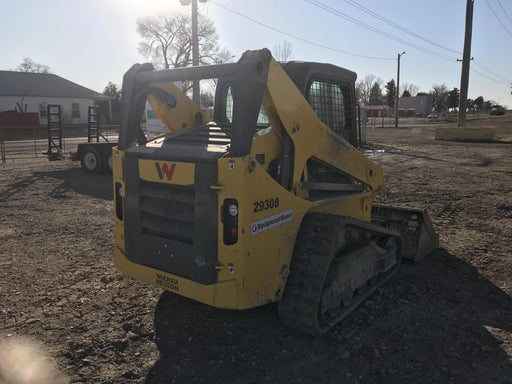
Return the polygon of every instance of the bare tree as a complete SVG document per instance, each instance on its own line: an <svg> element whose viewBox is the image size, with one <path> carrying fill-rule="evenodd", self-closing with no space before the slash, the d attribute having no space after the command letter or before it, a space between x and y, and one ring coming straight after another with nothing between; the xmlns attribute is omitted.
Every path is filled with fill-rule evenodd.
<svg viewBox="0 0 512 384"><path fill-rule="evenodd" d="M192 53L191 20L190 16L176 15L172 17L148 17L137 20L137 31L142 40L139 44L138 48L138 52L147 58L157 67L166 69L171 68L184 67L192 64ZM199 61L201 65L221 63L229 61L232 57L231 53L226 49L220 47L218 41L218 36L213 21L199 14L198 23L199 57Z"/></svg>
<svg viewBox="0 0 512 384"><path fill-rule="evenodd" d="M274 58L279 61L288 61L292 56L292 46L290 42L288 41L283 41L281 44L281 41L278 45L274 46L273 53Z"/></svg>
<svg viewBox="0 0 512 384"><path fill-rule="evenodd" d="M27 57L22 59L24 60L16 67L16 71L22 72L41 73L46 74L50 73L50 68L48 65L40 64L35 62L31 59Z"/></svg>
<svg viewBox="0 0 512 384"><path fill-rule="evenodd" d="M419 86L413 84L407 83L405 83L400 85L400 89L401 93L398 94L403 95L403 93L407 91L412 97L416 96L419 90Z"/></svg>
<svg viewBox="0 0 512 384"><path fill-rule="evenodd" d="M185 31L188 24L186 18L180 15L171 18L165 17L152 18L148 17L137 20L137 31L142 39L138 47L138 52L147 58L151 60L154 65L160 68L181 67L186 66L189 61L187 54L190 54L189 49L190 42Z"/></svg>
<svg viewBox="0 0 512 384"><path fill-rule="evenodd" d="M356 82L356 97L359 103L363 105L370 105L370 98L372 94L372 89L373 87L375 92L376 87L382 88L383 80L380 78L372 74L370 74L365 76L362 80Z"/></svg>
<svg viewBox="0 0 512 384"><path fill-rule="evenodd" d="M359 103L363 105L369 105L369 100L371 92L371 89L375 80L376 76L372 74L368 74L370 75L367 75L356 83L356 88L358 96Z"/></svg>
<svg viewBox="0 0 512 384"><path fill-rule="evenodd" d="M433 98L433 106L437 112L443 112L447 110L447 103L449 91L446 84L437 85L439 84L434 84L430 93Z"/></svg>

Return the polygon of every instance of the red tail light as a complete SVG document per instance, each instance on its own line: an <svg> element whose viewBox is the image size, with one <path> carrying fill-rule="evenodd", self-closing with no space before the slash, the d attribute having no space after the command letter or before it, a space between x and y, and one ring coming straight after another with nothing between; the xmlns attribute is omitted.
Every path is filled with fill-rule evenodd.
<svg viewBox="0 0 512 384"><path fill-rule="evenodd" d="M229 230L229 234L230 238L236 242L236 241L238 238L238 228L234 227L230 227Z"/></svg>
<svg viewBox="0 0 512 384"><path fill-rule="evenodd" d="M238 239L238 204L237 200L233 199L225 199L223 204L222 211L223 233L224 244L228 245L235 244Z"/></svg>

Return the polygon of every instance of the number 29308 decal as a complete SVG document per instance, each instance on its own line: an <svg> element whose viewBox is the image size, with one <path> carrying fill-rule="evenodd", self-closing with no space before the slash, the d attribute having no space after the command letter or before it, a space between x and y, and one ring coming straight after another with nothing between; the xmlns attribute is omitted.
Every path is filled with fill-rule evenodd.
<svg viewBox="0 0 512 384"><path fill-rule="evenodd" d="M274 198L263 200L253 202L253 212L259 212L271 209L278 208L279 206L279 198L277 197L275 198Z"/></svg>

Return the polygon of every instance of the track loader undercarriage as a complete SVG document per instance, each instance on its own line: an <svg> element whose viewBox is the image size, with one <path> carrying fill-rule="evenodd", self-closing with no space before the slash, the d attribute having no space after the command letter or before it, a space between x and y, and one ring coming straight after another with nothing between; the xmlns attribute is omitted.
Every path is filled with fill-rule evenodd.
<svg viewBox="0 0 512 384"><path fill-rule="evenodd" d="M290 274L283 299L278 303L279 315L284 324L311 334L323 334L340 321L396 272L400 264L401 240L399 233L350 218L316 213L305 217L300 229L293 256Z"/></svg>
<svg viewBox="0 0 512 384"><path fill-rule="evenodd" d="M116 264L126 274L190 298L221 308L243 309L277 301L282 323L312 334L322 334L330 329L395 273L403 257L419 260L437 246L437 236L425 211L374 205L373 201L383 186L383 170L355 148L362 141L355 101L355 73L327 64L290 62L280 64L273 60L268 50L247 51L236 64L154 71L150 65L134 66L125 76L123 85L122 122L118 148L114 149L114 184L116 211ZM208 116L172 82L218 77L213 116ZM146 97L170 133L147 141L140 128L140 116Z"/></svg>

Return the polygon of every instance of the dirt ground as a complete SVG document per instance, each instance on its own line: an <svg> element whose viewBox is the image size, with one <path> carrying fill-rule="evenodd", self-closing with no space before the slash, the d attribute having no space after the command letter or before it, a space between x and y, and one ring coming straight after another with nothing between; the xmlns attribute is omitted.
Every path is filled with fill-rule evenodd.
<svg viewBox="0 0 512 384"><path fill-rule="evenodd" d="M368 139L373 150L371 159L383 166L387 185L379 198L380 202L428 209L440 237L441 247L419 264L404 263L398 273L348 318L323 337L306 336L280 326L275 304L241 312L214 309L125 277L115 267L113 261L114 238L111 175L86 175L77 164L67 160L50 163L42 158L0 166L0 344L0 351L11 351L12 341L34 342L39 355L43 352L56 365L42 364L33 383L71 382L82 383L483 383L512 384L512 143L466 143L433 141L434 131L432 125L410 128L368 130ZM22 348L21 368L0 355L0 383L9 383L5 368L26 372L35 358ZM512 138L512 119L505 117L501 122L500 135Z"/></svg>

